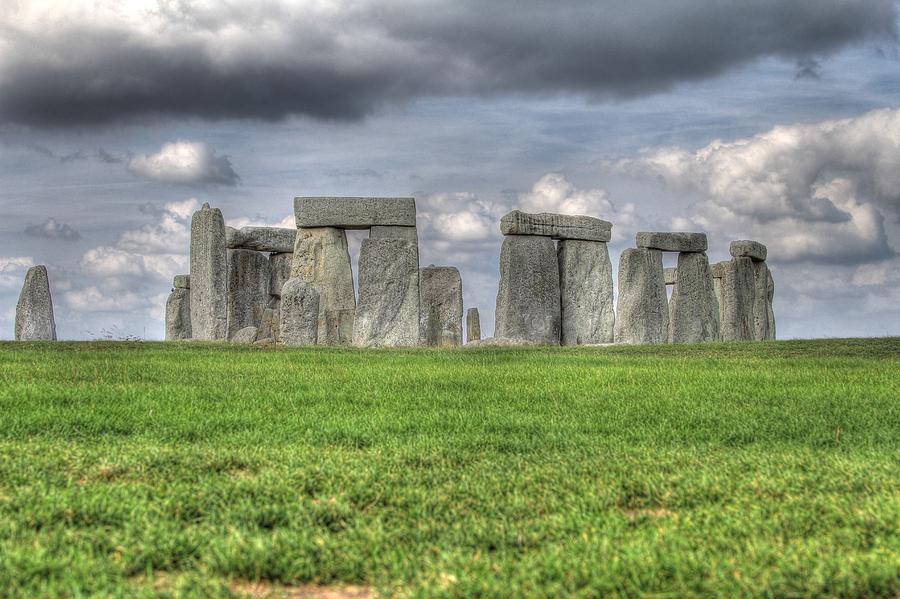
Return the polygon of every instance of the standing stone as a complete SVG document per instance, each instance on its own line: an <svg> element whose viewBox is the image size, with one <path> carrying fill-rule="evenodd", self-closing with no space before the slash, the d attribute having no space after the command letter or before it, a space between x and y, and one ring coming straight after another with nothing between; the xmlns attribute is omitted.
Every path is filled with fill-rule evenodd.
<svg viewBox="0 0 900 599"><path fill-rule="evenodd" d="M767 307L769 327L768 334L768 340L776 340L776 326L773 308L774 290L775 292L774 280L770 270L768 270L767 295Z"/></svg>
<svg viewBox="0 0 900 599"><path fill-rule="evenodd" d="M473 307L467 310L466 320L467 338L467 343L481 340L480 316L478 309Z"/></svg>
<svg viewBox="0 0 900 599"><path fill-rule="evenodd" d="M495 337L541 344L558 345L560 340L560 328L561 324L559 266L554 241L548 236L512 235L504 237L500 259L500 280L496 303Z"/></svg>
<svg viewBox="0 0 900 599"><path fill-rule="evenodd" d="M615 314L614 310L612 269L606 242L565 239L559 242L557 251L560 282L561 312L561 327L560 344L565 345L612 343L614 338Z"/></svg>
<svg viewBox="0 0 900 599"><path fill-rule="evenodd" d="M319 327L320 301L320 294L313 285L298 278L291 278L283 285L280 309L280 321L279 326L281 342L287 346L309 346L317 344Z"/></svg>
<svg viewBox="0 0 900 599"><path fill-rule="evenodd" d="M283 252L281 253L274 253L269 256L269 270L270 274L269 295L276 297L281 297L281 288L286 281L290 278L293 259L293 252Z"/></svg>
<svg viewBox="0 0 900 599"><path fill-rule="evenodd" d="M752 259L748 257L738 257L732 259L725 271L722 281L722 314L721 333L723 341L737 341L752 340L754 333L753 315L754 293L754 272Z"/></svg>
<svg viewBox="0 0 900 599"><path fill-rule="evenodd" d="M347 345L352 341L354 315L356 307L353 277L345 232L341 229L329 227L298 229L291 271L291 276L311 284L319 294L319 310L317 339L319 344L332 345Z"/></svg>
<svg viewBox="0 0 900 599"><path fill-rule="evenodd" d="M176 275L174 282L174 287L166 301L165 324L165 339L169 341L191 339L192 335L191 329L190 298L189 278L184 275ZM178 286L183 284L187 281L187 286Z"/></svg>
<svg viewBox="0 0 900 599"><path fill-rule="evenodd" d="M190 258L190 274L191 288L190 301L192 335L194 339L207 340L217 340L226 339L228 330L227 313L227 263L225 243L225 226L221 212L218 208L212 209L205 203L202 208L193 214L191 225Z"/></svg>
<svg viewBox="0 0 900 599"><path fill-rule="evenodd" d="M268 254L253 250L237 249L227 251L228 277L227 310L228 338L239 330L249 326L258 327L268 303L270 279Z"/></svg>
<svg viewBox="0 0 900 599"><path fill-rule="evenodd" d="M754 261L752 265L753 269L754 288L752 308L753 334L752 339L756 341L763 341L769 339L769 296L768 292L769 278L769 271L765 261Z"/></svg>
<svg viewBox="0 0 900 599"><path fill-rule="evenodd" d="M667 286L675 285L677 276L677 267L668 267L664 269L664 279Z"/></svg>
<svg viewBox="0 0 900 599"><path fill-rule="evenodd" d="M722 340L722 334L724 326L724 301L722 293L722 280L727 270L730 266L730 261L721 261L711 265L711 272L713 279L713 287L718 306L719 314L720 332L719 339Z"/></svg>
<svg viewBox="0 0 900 599"><path fill-rule="evenodd" d="M418 250L415 244L407 240L394 238L363 239L359 257L359 298L353 328L353 345L364 347L416 346L419 339L419 279Z"/></svg>
<svg viewBox="0 0 900 599"><path fill-rule="evenodd" d="M47 269L43 264L31 268L27 271L16 309L14 336L16 341L24 341L57 340L55 323Z"/></svg>
<svg viewBox="0 0 900 599"><path fill-rule="evenodd" d="M628 248L620 256L618 281L619 291L615 328L615 343L653 344L666 343L668 336L668 303L662 263L662 251L644 248Z"/></svg>
<svg viewBox="0 0 900 599"><path fill-rule="evenodd" d="M270 299L269 305L264 312L260 324L257 339L259 341L263 340L270 341L277 343L281 343L280 326L280 310L281 302L280 298Z"/></svg>
<svg viewBox="0 0 900 599"><path fill-rule="evenodd" d="M714 289L713 280L706 252L678 253L677 275L670 303L669 342L674 343L696 343L716 341L719 339L719 311Z"/></svg>
<svg viewBox="0 0 900 599"><path fill-rule="evenodd" d="M462 323L463 307L462 284L459 270L454 267L438 267L431 265L421 269L419 278L421 319L420 326L420 342L426 346L437 347L452 347L461 345L463 334Z"/></svg>

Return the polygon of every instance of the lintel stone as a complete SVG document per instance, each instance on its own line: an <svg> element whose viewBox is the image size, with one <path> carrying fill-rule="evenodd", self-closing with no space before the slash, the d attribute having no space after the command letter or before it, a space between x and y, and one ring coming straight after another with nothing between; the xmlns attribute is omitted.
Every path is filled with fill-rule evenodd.
<svg viewBox="0 0 900 599"><path fill-rule="evenodd" d="M231 249L249 249L259 251L277 253L285 253L292 252L295 245L296 229L269 227L244 227L237 229L225 226L226 248Z"/></svg>
<svg viewBox="0 0 900 599"><path fill-rule="evenodd" d="M550 213L528 213L517 210L513 210L501 218L501 233L505 235L532 235L550 237L554 239L570 239L607 242L611 240L611 233L612 223L593 217L577 215L569 215Z"/></svg>
<svg viewBox="0 0 900 599"><path fill-rule="evenodd" d="M730 254L734 257L748 257L755 261L765 261L767 257L767 250L766 246L758 242L750 240L737 240L730 243Z"/></svg>
<svg viewBox="0 0 900 599"><path fill-rule="evenodd" d="M296 224L298 228L331 227L346 229L366 229L379 225L415 227L416 223L415 198L389 197L295 197L294 202Z"/></svg>
<svg viewBox="0 0 900 599"><path fill-rule="evenodd" d="M707 250L707 237L705 233L669 232L638 232L636 236L636 244L638 248L645 248L673 252L703 252Z"/></svg>

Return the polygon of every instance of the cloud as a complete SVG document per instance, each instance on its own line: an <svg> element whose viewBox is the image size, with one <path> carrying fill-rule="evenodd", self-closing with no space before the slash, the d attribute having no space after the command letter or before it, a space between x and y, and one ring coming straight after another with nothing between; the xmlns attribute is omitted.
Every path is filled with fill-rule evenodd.
<svg viewBox="0 0 900 599"><path fill-rule="evenodd" d="M628 97L667 90L677 83L712 77L760 58L776 56L792 62L822 58L850 44L896 37L897 9L893 0L846 0L842 2L763 0L747 3L706 0L637 0L600 3L590 0L567 2L565 7L536 0L499 0L488 4L472 0L302 2L298 0L271 0L249 3L206 3L100 0L73 0L64 4L24 0L7 7L0 35L0 121L40 126L66 126L173 117L281 119L292 114L324 119L359 119L382 106L434 95L534 93L574 93L596 98Z"/></svg>
<svg viewBox="0 0 900 599"><path fill-rule="evenodd" d="M20 289L24 282L24 278L28 269L35 265L35 261L32 257L24 256L13 256L9 257L0 257L0 290L10 291Z"/></svg>
<svg viewBox="0 0 900 599"><path fill-rule="evenodd" d="M102 148L92 151L81 149L64 154L60 154L44 146L37 144L28 144L26 148L36 153L58 161L62 164L73 162L83 161L91 159L108 164L115 164L120 163L124 160Z"/></svg>
<svg viewBox="0 0 900 599"><path fill-rule="evenodd" d="M726 142L718 140L696 151L676 147L652 150L605 166L613 170L641 178L656 177L669 188L697 193L701 198L687 214L673 223L677 228L693 226L737 238L753 237L768 244L771 258L782 261L816 260L831 263L857 264L892 257L895 253L885 227L886 217L896 219L900 212L900 110L876 110L854 118L817 123L780 126L750 138Z"/></svg>
<svg viewBox="0 0 900 599"><path fill-rule="evenodd" d="M81 239L80 233L68 224L57 222L54 218L50 217L40 224L30 225L25 227L24 232L30 236L51 239L59 239L69 241L73 241Z"/></svg>
<svg viewBox="0 0 900 599"><path fill-rule="evenodd" d="M241 179L234 170L228 156L217 156L214 148L203 142L189 141L177 141L163 145L160 151L151 155L137 154L128 161L127 168L131 173L152 180L167 183L186 185L214 185L235 186Z"/></svg>

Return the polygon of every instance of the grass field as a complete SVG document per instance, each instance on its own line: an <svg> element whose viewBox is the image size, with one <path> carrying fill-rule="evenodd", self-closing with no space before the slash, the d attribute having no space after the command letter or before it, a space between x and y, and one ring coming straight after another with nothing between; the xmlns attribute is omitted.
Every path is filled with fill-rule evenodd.
<svg viewBox="0 0 900 599"><path fill-rule="evenodd" d="M900 597L900 338L690 346L432 351L280 350L222 345L133 343L0 344L0 596L197 596L322 594L428 596L773 596Z"/></svg>

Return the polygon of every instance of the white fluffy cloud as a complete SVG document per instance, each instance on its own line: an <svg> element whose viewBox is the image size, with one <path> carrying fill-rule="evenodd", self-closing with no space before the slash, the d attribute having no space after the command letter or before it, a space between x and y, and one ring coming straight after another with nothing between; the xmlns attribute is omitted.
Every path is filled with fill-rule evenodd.
<svg viewBox="0 0 900 599"><path fill-rule="evenodd" d="M142 154L132 157L127 164L127 168L132 173L158 182L186 185L219 185L234 186L241 180L234 170L228 157L217 155L215 149L202 141L180 141L164 144L158 153L147 155Z"/></svg>
<svg viewBox="0 0 900 599"><path fill-rule="evenodd" d="M11 257L0 257L0 290L8 291L17 289L21 287L24 281L25 274L29 268L35 265L34 258L25 256L15 256Z"/></svg>
<svg viewBox="0 0 900 599"><path fill-rule="evenodd" d="M636 177L656 177L671 189L692 191L701 197L690 212L674 223L677 227L694 226L734 238L745 237L757 238L770 246L770 256L781 261L815 260L846 263L883 259L895 254L885 229L885 216L896 217L900 210L900 110L883 109L854 118L810 124L780 126L750 138L726 142L718 140L696 151L676 147L652 150L608 166Z"/></svg>

